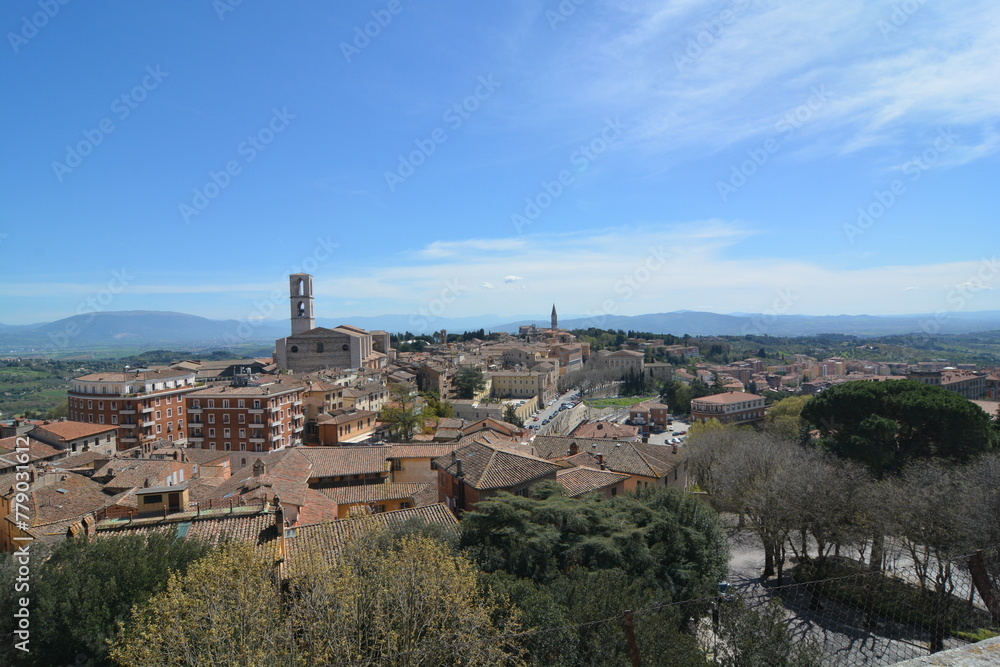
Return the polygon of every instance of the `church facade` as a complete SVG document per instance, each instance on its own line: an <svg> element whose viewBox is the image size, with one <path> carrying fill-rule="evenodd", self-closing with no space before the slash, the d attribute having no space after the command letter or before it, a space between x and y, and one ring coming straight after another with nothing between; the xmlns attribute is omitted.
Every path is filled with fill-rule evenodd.
<svg viewBox="0 0 1000 667"><path fill-rule="evenodd" d="M274 358L278 367L300 373L329 368L337 369L354 368L380 369L384 367L392 360L395 351L390 347L390 335L384 331L368 331L347 325L330 328L315 326L312 276L308 274L291 274L289 280L291 336L276 340Z"/></svg>

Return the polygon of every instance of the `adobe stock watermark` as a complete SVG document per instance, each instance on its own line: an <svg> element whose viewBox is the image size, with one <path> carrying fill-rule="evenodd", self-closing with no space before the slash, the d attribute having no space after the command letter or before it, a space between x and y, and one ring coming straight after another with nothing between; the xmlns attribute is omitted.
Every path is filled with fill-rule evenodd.
<svg viewBox="0 0 1000 667"><path fill-rule="evenodd" d="M899 31L910 19L918 10L922 8L926 0L904 0L903 2L895 3L888 19L879 19L876 24L884 39L888 40L892 34Z"/></svg>
<svg viewBox="0 0 1000 667"><path fill-rule="evenodd" d="M798 296L788 287L775 291L775 297L770 306L762 312L754 315L750 322L742 327L742 336L754 335L758 336L767 335L774 324L778 316L787 314L792 305L798 300Z"/></svg>
<svg viewBox="0 0 1000 667"><path fill-rule="evenodd" d="M983 258L978 268L969 278L950 289L946 296L946 302L951 307L936 311L933 317L921 321L920 325L922 330L929 335L937 334L941 329L942 325L951 318L953 313L960 311L980 293L984 291L992 290L1000 275L1000 263L995 256L990 258Z"/></svg>
<svg viewBox="0 0 1000 667"><path fill-rule="evenodd" d="M384 171L384 177L389 190L393 192L436 152L438 146L447 141L449 133L442 127L436 127L426 138L414 140L415 148L405 155L399 154L397 168L393 171ZM477 77L478 84L472 93L447 108L441 116L443 122L453 131L458 130L502 84L489 75Z"/></svg>
<svg viewBox="0 0 1000 667"><path fill-rule="evenodd" d="M15 482L13 486L14 494L11 498L11 509L17 531L22 534L13 536L12 540L19 544L12 554L12 559L17 568L13 583L15 593L26 594L30 592L31 565L30 543L34 540L31 536L26 534L31 523L30 508L31 474L29 470L30 458L30 444L27 437L19 436L15 440L15 448L13 455L15 462ZM14 646L19 651L30 652L30 597L24 595L13 599L15 626L13 634L16 639Z"/></svg>
<svg viewBox="0 0 1000 667"><path fill-rule="evenodd" d="M83 139L72 145L65 145L66 153L62 162L52 161L51 166L56 177L59 182L81 165L86 157L93 153L96 147L102 144L106 137L117 129L113 117L105 117L98 122L95 127L82 130ZM120 122L126 120L138 106L168 77L169 73L161 71L160 65L145 67L146 74L138 84L113 99L110 104L110 110Z"/></svg>
<svg viewBox="0 0 1000 667"><path fill-rule="evenodd" d="M522 211L511 214L511 222L518 233L523 233L524 228L534 223L548 207L564 193L567 188L576 182L574 171L582 175L598 157L605 153L613 143L620 139L625 129L619 117L607 119L601 131L593 138L573 151L569 158L570 168L560 170L551 180L543 179L540 183L540 189L533 195L525 198Z"/></svg>
<svg viewBox="0 0 1000 667"><path fill-rule="evenodd" d="M654 274L660 271L667 265L667 261L676 256L675 251L666 249L662 246L648 248L648 253L644 260L631 271L622 275L616 282L612 290L618 297L605 299L597 309L592 310L587 313L589 320L597 327L603 327L608 315L618 315L620 304L630 301L651 279Z"/></svg>
<svg viewBox="0 0 1000 667"><path fill-rule="evenodd" d="M209 205L215 199L231 184L234 177L242 173L243 167L252 162L273 142L277 135L285 130L291 120L297 118L284 107L280 110L274 107L270 118L265 125L237 145L236 152L242 159L230 159L220 171L209 171L207 181L200 187L194 187L190 202L181 202L178 207L179 213L185 224L190 224L191 218L201 214Z"/></svg>
<svg viewBox="0 0 1000 667"><path fill-rule="evenodd" d="M858 237L866 233L907 191L907 183L901 179L894 179L885 190L875 189L872 194L872 199L868 204L857 208L857 216L854 222L844 223L843 229L849 243L853 244ZM914 155L901 166L901 171L908 176L911 183L918 181L926 170L931 169L941 156L954 146L959 137L950 127L939 129L933 145L918 155Z"/></svg>
<svg viewBox="0 0 1000 667"><path fill-rule="evenodd" d="M732 0L731 6L721 10L700 24L698 31L688 38L683 52L674 52L673 60L678 72L683 73L686 68L692 65L717 43L729 28L736 23L746 9L755 4L757 0Z"/></svg>
<svg viewBox="0 0 1000 667"><path fill-rule="evenodd" d="M289 294L278 289L274 289L265 298L253 301L251 310L245 317L238 318L235 333L228 333L223 336L223 346L238 346L253 338L255 330L271 317L279 307L286 306L289 302ZM287 273L292 274L304 273L312 274L322 265L331 259L339 245L333 242L328 234L324 237L316 237L316 243L312 251L301 260L290 267Z"/></svg>
<svg viewBox="0 0 1000 667"><path fill-rule="evenodd" d="M21 19L20 30L16 33L12 31L7 34L8 40L15 54L19 53L20 49L38 34L40 30L47 26L50 22L70 0L39 0L36 4L40 11L35 12L30 15L24 15Z"/></svg>
<svg viewBox="0 0 1000 667"><path fill-rule="evenodd" d="M810 95L805 102L786 112L775 126L776 134L768 137L760 146L746 150L748 158L737 164L731 165L729 178L725 181L719 179L715 184L721 199L725 202L748 182L792 136L795 132L807 123L829 100L834 95L822 84L818 87L812 85Z"/></svg>
<svg viewBox="0 0 1000 667"><path fill-rule="evenodd" d="M61 331L49 332L49 348L63 349L67 348L72 339L81 334L84 328L94 320L98 313L106 311L118 295L122 293L135 279L135 275L130 273L124 268L112 271L112 276L103 288L85 298L76 306L75 315L88 315L82 322L76 320L72 320L66 323Z"/></svg>
<svg viewBox="0 0 1000 667"><path fill-rule="evenodd" d="M449 307L467 292L468 288L455 279L445 281L438 295L431 299L414 314L410 318L410 325L418 332L426 331L432 322L443 316Z"/></svg>
<svg viewBox="0 0 1000 667"><path fill-rule="evenodd" d="M561 0L554 10L548 8L545 12L545 17L551 29L555 31L560 24L566 21L576 12L577 8L586 2L586 0Z"/></svg>
<svg viewBox="0 0 1000 667"><path fill-rule="evenodd" d="M377 9L370 12L372 20L367 22L362 26L355 26L353 39L349 42L340 42L339 47L347 62L351 62L353 58L370 45L374 39L381 35L383 30L390 25L394 17L402 12L403 8L401 0L390 0L383 9Z"/></svg>

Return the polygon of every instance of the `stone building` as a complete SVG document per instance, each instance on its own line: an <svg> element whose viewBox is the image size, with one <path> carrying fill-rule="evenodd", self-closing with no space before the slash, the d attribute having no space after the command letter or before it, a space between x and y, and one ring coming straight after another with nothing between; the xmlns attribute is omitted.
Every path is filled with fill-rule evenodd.
<svg viewBox="0 0 1000 667"><path fill-rule="evenodd" d="M291 336L276 340L274 358L278 367L296 372L308 372L325 368L362 368L377 369L384 368L395 354L390 345L390 335L383 331L369 332L353 326L343 325L331 329L315 326L312 276L308 274L292 274L289 278Z"/></svg>

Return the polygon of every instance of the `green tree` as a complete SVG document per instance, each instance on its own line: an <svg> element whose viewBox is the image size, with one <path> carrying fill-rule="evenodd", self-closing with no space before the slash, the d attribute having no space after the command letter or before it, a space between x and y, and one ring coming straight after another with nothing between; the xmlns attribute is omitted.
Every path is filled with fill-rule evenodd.
<svg viewBox="0 0 1000 667"><path fill-rule="evenodd" d="M808 402L801 412L802 417L821 433L823 446L839 456L859 461L865 465L879 478L900 471L907 463L920 459L939 457L963 462L994 448L997 436L989 417L980 407L955 393L942 388L907 380L891 380L882 382L846 382L827 389Z"/></svg>
<svg viewBox="0 0 1000 667"><path fill-rule="evenodd" d="M503 416L503 421L519 427L524 427L524 420L518 415L514 404L508 403L505 408Z"/></svg>
<svg viewBox="0 0 1000 667"><path fill-rule="evenodd" d="M150 598L145 605L137 605L111 648L111 657L121 664L149 667L191 665L244 665L251 667L287 664L292 654L292 634L290 625L282 617L282 602L275 569L252 544L238 541L192 564L184 575L171 574L166 590Z"/></svg>
<svg viewBox="0 0 1000 667"><path fill-rule="evenodd" d="M397 440L407 441L411 439L414 433L422 424L424 413L423 409L417 405L417 396L407 384L393 384L389 386L390 402L381 410L380 419L388 425L390 438Z"/></svg>
<svg viewBox="0 0 1000 667"><path fill-rule="evenodd" d="M68 539L56 546L48 560L43 560L41 553L34 553L33 568L37 568L37 578L31 589L32 650L31 659L37 664L73 664L81 660L93 665L109 665L107 642L114 637L119 622L126 620L133 605L142 603L165 588L171 572L184 572L190 563L208 553L209 547L196 541L178 541L164 534L152 533L147 536L110 536L92 540L82 537Z"/></svg>
<svg viewBox="0 0 1000 667"><path fill-rule="evenodd" d="M476 367L463 367L456 372L453 377L453 384L460 399L471 399L485 388L486 384L486 380L481 370Z"/></svg>
<svg viewBox="0 0 1000 667"><path fill-rule="evenodd" d="M441 399L436 390L429 392L420 393L426 404L425 415L429 418L449 418L454 416L454 410L452 404L445 400Z"/></svg>

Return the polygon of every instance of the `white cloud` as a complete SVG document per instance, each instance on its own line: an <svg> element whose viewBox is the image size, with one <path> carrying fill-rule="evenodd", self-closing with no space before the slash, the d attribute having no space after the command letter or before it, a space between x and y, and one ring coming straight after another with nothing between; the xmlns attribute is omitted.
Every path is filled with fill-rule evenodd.
<svg viewBox="0 0 1000 667"><path fill-rule="evenodd" d="M496 288L495 287L492 283L488 282L482 282L481 285L482 288L491 290Z"/></svg>
<svg viewBox="0 0 1000 667"><path fill-rule="evenodd" d="M523 280L523 277L515 275L508 275L503 278L505 284L509 284L517 282Z"/></svg>

